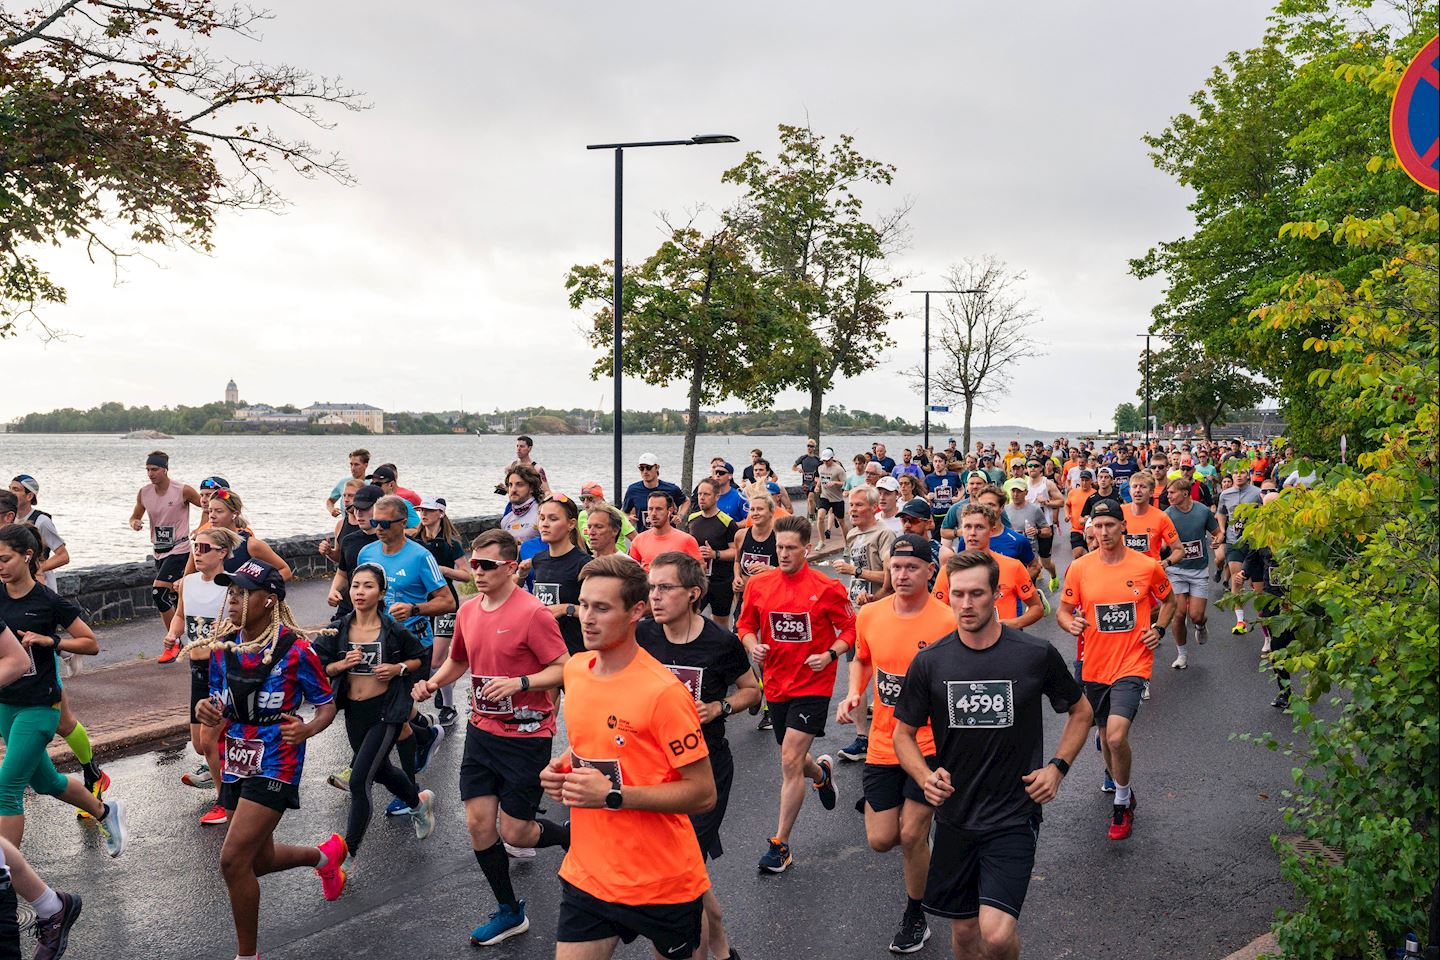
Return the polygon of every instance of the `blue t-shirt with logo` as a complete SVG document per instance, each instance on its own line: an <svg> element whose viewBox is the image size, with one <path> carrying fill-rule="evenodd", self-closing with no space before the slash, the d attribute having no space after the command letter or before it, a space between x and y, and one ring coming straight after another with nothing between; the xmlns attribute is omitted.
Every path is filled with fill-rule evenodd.
<svg viewBox="0 0 1440 960"><path fill-rule="evenodd" d="M444 587L446 582L433 555L423 545L407 539L395 554L385 554L383 542L378 541L368 544L360 550L356 564L375 563L385 570L387 583L384 603L387 610L394 603L420 604L426 601L432 593ZM430 616L416 615L403 622L428 648L433 641L430 629Z"/></svg>

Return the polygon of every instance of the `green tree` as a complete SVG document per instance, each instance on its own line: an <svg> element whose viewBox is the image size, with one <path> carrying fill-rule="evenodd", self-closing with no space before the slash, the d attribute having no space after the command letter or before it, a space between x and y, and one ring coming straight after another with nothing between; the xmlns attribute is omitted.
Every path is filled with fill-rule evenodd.
<svg viewBox="0 0 1440 960"><path fill-rule="evenodd" d="M1206 355L1202 346L1194 343L1173 343L1163 349L1150 351L1149 380L1153 414L1162 422L1186 425L1199 424L1208 440L1212 437L1212 427L1223 422L1225 412L1244 409L1257 403L1265 395L1261 386L1238 365L1222 356ZM1146 359L1143 350L1138 368L1144 375ZM1144 386L1138 396L1144 401Z"/></svg>
<svg viewBox="0 0 1440 960"><path fill-rule="evenodd" d="M675 228L658 250L638 266L626 268L623 290L624 372L657 386L683 381L687 387L687 408L681 485L687 491L692 485L696 436L700 428L700 407L737 395L755 406L765 406L780 382L775 365L767 362L771 350L794 335L787 313L775 309L773 299L753 261L745 236L733 227L730 216L722 216L720 226L705 232L691 223ZM610 288L613 263L573 267L565 280L572 308L593 310L589 341L602 351L591 372L597 378L610 375L613 368L613 314ZM643 423L631 422L635 430L646 429Z"/></svg>
<svg viewBox="0 0 1440 960"><path fill-rule="evenodd" d="M228 35L255 42L267 13L208 0L41 0L34 8L0 7L0 206L0 337L14 332L16 321L44 303L64 303L66 291L37 260L38 248L78 240L91 255L118 259L149 245L179 243L210 250L216 213L222 208L271 208L281 203L272 178L276 167L285 166L304 176L326 175L345 183L351 179L343 162L302 138L270 129L268 119L283 110L306 126L325 127L321 105L360 109L356 93L298 68L232 60L208 51L206 42Z"/></svg>
<svg viewBox="0 0 1440 960"><path fill-rule="evenodd" d="M1143 413L1132 403L1122 403L1116 406L1114 414L1114 431L1130 433L1144 429Z"/></svg>
<svg viewBox="0 0 1440 960"><path fill-rule="evenodd" d="M780 150L772 162L754 150L721 178L744 189L744 230L758 254L778 303L801 323L788 340L775 341L766 365L791 385L809 392L808 436L818 437L825 396L839 377L853 377L871 368L883 350L894 344L886 330L893 315L890 296L903 280L890 274L888 259L904 245L907 208L867 220L860 191L890 185L896 168L861 155L848 134L828 146L825 139L807 126L779 125Z"/></svg>

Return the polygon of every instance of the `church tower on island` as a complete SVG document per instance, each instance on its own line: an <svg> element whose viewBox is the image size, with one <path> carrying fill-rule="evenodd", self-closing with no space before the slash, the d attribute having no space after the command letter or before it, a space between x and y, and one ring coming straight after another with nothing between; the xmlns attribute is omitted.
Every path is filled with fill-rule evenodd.
<svg viewBox="0 0 1440 960"><path fill-rule="evenodd" d="M235 405L239 403L239 396L237 384L232 378L227 384L225 390L225 403Z"/></svg>

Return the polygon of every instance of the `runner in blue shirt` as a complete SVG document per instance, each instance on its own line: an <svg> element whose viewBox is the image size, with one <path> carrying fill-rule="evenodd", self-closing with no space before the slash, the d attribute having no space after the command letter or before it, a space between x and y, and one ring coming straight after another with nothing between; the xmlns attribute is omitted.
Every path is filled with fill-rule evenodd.
<svg viewBox="0 0 1440 960"><path fill-rule="evenodd" d="M406 502L398 496L385 496L376 503L370 523L379 540L362 548L357 559L358 563L375 563L385 571L387 579L385 598L389 615L403 624L428 648L433 641L429 618L454 611L456 603L432 554L425 547L405 537Z"/></svg>

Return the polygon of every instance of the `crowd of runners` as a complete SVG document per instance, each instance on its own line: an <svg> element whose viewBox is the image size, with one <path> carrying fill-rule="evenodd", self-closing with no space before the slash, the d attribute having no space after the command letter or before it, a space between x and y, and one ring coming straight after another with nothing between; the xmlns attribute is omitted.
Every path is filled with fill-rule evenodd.
<svg viewBox="0 0 1440 960"><path fill-rule="evenodd" d="M758 870L779 875L795 864L790 836L808 796L834 810L838 764L859 764L864 834L874 851L902 850L904 903L890 951L916 952L932 935L927 917L946 918L956 958L1013 958L1045 803L1051 801L1092 735L1105 765L1099 787L1114 796L1105 836L1121 842L1135 829L1137 762L1129 739L1167 635L1179 671L1208 639L1207 604L1222 589L1235 594L1233 634L1249 633L1246 600L1263 634L1262 656L1290 639L1264 622L1285 596L1268 554L1245 543L1245 509L1308 481L1292 448L1194 441L1056 441L889 451L878 442L845 462L815 440L786 467L800 478L796 497L758 448L740 471L720 457L690 492L665 479L651 453L613 507L599 483L554 490L523 436L497 490L507 499L499 524L466 541L450 518L446 499L401 487L399 469L357 449L324 504L336 527L318 548L334 565L328 626L302 628L285 600L292 570L246 521L242 494L217 474L192 487L171 477L166 453L150 453L129 524L148 533L156 565L152 596L164 629L158 664L188 664L193 768L180 779L214 795L196 827L225 826L219 865L232 907L239 960L257 957L261 876L300 867L316 871L324 900L337 900L353 877L387 868L362 856L376 782L390 794L383 813L408 818L422 843L456 787L428 770L437 744L464 718L458 792L476 861L494 900L469 942L488 947L530 930L525 901L511 880L510 861L560 847L556 958L608 958L619 942L647 938L660 958L738 958L705 864L723 853L721 834L735 773L725 727L747 717L775 736L779 770L774 834L758 846ZM18 956L16 893L35 909L36 960L60 958L83 905L79 894L52 891L22 857L25 787L73 806L118 858L128 842L123 792L96 764L85 727L68 702L62 678L100 647L80 608L56 592L55 571L70 559L34 476L20 473L0 496L0 867L0 960ZM306 745L340 715L353 760L325 778L351 797L345 829L312 846L276 840L284 811L298 808ZM1024 629L1051 615L1077 642L1073 661ZM857 729L836 757L812 754L830 722ZM60 735L81 766L80 778L57 773L46 750ZM1045 750L1042 705L1067 716L1058 743ZM1289 676L1277 669L1276 708L1288 705Z"/></svg>

